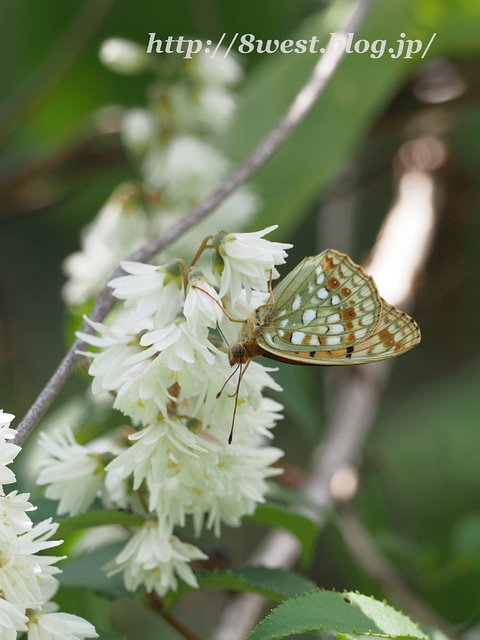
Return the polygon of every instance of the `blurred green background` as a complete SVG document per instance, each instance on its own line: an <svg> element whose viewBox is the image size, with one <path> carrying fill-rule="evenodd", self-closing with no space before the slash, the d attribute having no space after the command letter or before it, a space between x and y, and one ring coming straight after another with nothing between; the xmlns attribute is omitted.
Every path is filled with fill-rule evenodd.
<svg viewBox="0 0 480 640"><path fill-rule="evenodd" d="M325 209L336 197L349 197L353 203L352 229L334 229L356 262L365 259L395 195L397 153L405 142L421 135L436 135L448 149L448 158L435 175L441 193L438 222L432 252L417 288L414 315L422 328L422 345L398 360L382 401L381 411L360 462L360 488L353 506L379 548L396 564L410 586L450 623L475 630L480 617L480 51L480 1L384 0L376 2L363 28L363 38L396 40L401 32L425 40L438 33L426 61L349 55L322 99L284 148L252 181L265 204L252 229L279 223L276 239L294 243L287 271L304 256L325 249ZM125 37L145 44L149 33L218 39L222 33L254 33L257 38L295 38L316 34L326 42L331 31L337 29L349 3L308 0L251 0L103 1L18 0L0 4L0 141L0 407L21 417L65 353L67 315L61 299L62 260L79 247L80 229L93 218L119 181L134 176L105 107L142 105L150 76L122 77L109 72L98 62L98 48L106 37ZM316 55L250 55L240 58L246 72L234 125L214 142L234 160L240 162L283 113L316 61ZM286 451L285 461L307 469L312 445L320 440L325 423L324 375L322 371L282 366L278 377L285 389L286 419L276 427L276 444ZM354 589L380 597L390 597L355 563L333 523L323 532L309 577L325 588ZM123 601L112 605L83 593L62 593L65 609L79 610L102 627L113 626L130 638L181 637L140 607L135 618ZM240 532L226 529L221 541L206 541L235 563L244 562L265 530L248 521ZM184 600L179 613L205 639L222 599L217 593L197 593ZM88 385L85 376L75 376L61 394L57 406Z"/></svg>

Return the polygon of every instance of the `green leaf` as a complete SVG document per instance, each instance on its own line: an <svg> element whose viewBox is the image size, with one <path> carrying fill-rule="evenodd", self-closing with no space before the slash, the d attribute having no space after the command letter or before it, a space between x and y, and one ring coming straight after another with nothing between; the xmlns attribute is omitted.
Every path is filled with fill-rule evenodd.
<svg viewBox="0 0 480 640"><path fill-rule="evenodd" d="M89 528L108 525L119 525L127 527L138 527L143 525L145 521L139 516L121 511L109 510L97 510L75 516L66 520L62 520L56 533L54 538L58 539L62 539L75 532Z"/></svg>
<svg viewBox="0 0 480 640"><path fill-rule="evenodd" d="M307 566L311 561L316 543L320 532L319 526L312 520L306 516L290 510L282 506L273 504L259 504L254 514L247 518L268 526L283 528L296 535L302 547L302 566Z"/></svg>
<svg viewBox="0 0 480 640"><path fill-rule="evenodd" d="M61 565L62 573L57 576L62 586L69 587L82 587L101 594L110 598L117 598L128 594L123 584L121 573L108 577L102 568L114 558L120 551L124 547L124 543L116 543L95 550L90 553L83 554Z"/></svg>
<svg viewBox="0 0 480 640"><path fill-rule="evenodd" d="M281 602L296 595L310 591L317 586L311 581L293 572L281 569L271 569L264 567L247 566L234 568L226 571L215 571L208 573L195 572L200 588L219 589L241 592L248 592L257 594L276 602ZM170 611L178 599L194 589L183 583L176 593L171 592L164 598L164 605L166 612Z"/></svg>
<svg viewBox="0 0 480 640"><path fill-rule="evenodd" d="M298 490L284 485L279 482L274 481L270 481L268 491L267 495L265 496L273 501L297 507L300 506L304 506L311 510L312 512L321 514L327 519L335 516L331 509L326 508L316 504L302 493Z"/></svg>
<svg viewBox="0 0 480 640"><path fill-rule="evenodd" d="M320 630L344 633L354 635L375 636L385 638L427 638L420 628L407 617L386 604L363 595L351 592L338 593L318 590L287 601L280 605L256 627L248 637L248 640L275 640L291 635Z"/></svg>

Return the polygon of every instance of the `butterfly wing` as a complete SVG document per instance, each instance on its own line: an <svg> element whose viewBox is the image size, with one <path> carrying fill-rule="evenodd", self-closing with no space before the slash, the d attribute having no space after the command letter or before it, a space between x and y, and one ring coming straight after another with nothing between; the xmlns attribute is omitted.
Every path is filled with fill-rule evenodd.
<svg viewBox="0 0 480 640"><path fill-rule="evenodd" d="M400 355L416 346L421 340L421 334L419 326L413 318L393 306L382 300L382 313L379 322L372 333L365 339L341 349L333 349L329 351L307 351L282 352L271 347L262 341L260 345L264 355L273 359L288 362L294 362L299 364L338 365L367 364Z"/></svg>
<svg viewBox="0 0 480 640"><path fill-rule="evenodd" d="M260 308L263 312L262 325L262 336L256 339L260 347L281 352L286 356L294 352L326 352L346 348L368 338L378 325L382 309L382 303L372 277L345 254L329 249L314 257L305 258L274 290L274 303Z"/></svg>

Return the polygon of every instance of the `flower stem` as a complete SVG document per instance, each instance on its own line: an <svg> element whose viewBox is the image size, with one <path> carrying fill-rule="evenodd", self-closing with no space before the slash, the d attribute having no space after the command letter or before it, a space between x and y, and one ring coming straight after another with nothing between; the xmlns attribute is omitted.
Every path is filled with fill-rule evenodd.
<svg viewBox="0 0 480 640"><path fill-rule="evenodd" d="M155 612L159 614L172 626L183 635L186 640L199 640L198 636L196 635L172 614L163 612L163 606L161 598L154 593L149 593L145 592L144 595L151 609Z"/></svg>
<svg viewBox="0 0 480 640"><path fill-rule="evenodd" d="M213 236L209 235L210 236L205 237L200 245L200 246L193 258L189 266L189 268L193 267L196 263L204 251L207 249L213 248L213 246L209 246L208 244L209 240L211 240Z"/></svg>

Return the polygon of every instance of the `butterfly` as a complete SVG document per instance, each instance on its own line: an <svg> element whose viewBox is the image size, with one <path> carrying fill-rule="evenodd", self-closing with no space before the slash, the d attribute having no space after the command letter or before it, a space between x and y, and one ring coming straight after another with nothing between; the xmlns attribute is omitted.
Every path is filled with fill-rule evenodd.
<svg viewBox="0 0 480 640"><path fill-rule="evenodd" d="M362 267L353 262L349 256L333 249L328 249L314 257L307 257L277 285L267 303L257 308L242 325L237 342L230 345L228 354L230 365L248 365L252 358L262 356L278 361L302 365L346 365L367 364L403 354L418 344L421 339L420 328L414 319L381 298L373 279Z"/></svg>

